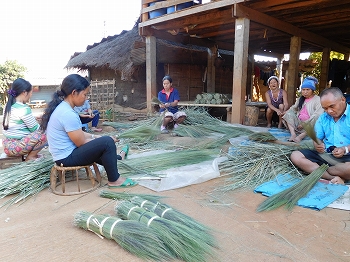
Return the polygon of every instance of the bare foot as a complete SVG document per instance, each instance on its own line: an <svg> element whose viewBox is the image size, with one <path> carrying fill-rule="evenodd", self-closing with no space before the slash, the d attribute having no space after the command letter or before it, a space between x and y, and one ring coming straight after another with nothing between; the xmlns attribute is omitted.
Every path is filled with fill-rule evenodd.
<svg viewBox="0 0 350 262"><path fill-rule="evenodd" d="M267 128L271 128L271 124L269 124L268 123Z"/></svg>
<svg viewBox="0 0 350 262"><path fill-rule="evenodd" d="M290 142L295 142L295 138L297 137L292 135L289 139L286 140Z"/></svg>
<svg viewBox="0 0 350 262"><path fill-rule="evenodd" d="M344 180L338 176L335 176L330 182L333 184L345 184Z"/></svg>
<svg viewBox="0 0 350 262"><path fill-rule="evenodd" d="M298 136L296 137L295 137L293 141L296 143L300 143L302 139Z"/></svg>

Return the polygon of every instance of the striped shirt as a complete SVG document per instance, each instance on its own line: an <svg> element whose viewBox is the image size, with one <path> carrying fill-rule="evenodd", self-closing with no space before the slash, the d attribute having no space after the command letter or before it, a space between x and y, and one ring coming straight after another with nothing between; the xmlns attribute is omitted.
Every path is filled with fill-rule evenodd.
<svg viewBox="0 0 350 262"><path fill-rule="evenodd" d="M20 102L16 102L16 103L12 105L8 128L8 130L3 130L3 135L7 138L21 139L27 135L39 129L39 125L32 113L32 112L29 106Z"/></svg>

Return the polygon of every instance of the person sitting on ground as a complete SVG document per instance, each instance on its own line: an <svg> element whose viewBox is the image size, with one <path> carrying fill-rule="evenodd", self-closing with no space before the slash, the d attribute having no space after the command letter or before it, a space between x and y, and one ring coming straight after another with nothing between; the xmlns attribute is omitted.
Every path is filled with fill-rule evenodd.
<svg viewBox="0 0 350 262"><path fill-rule="evenodd" d="M163 83L163 88L158 94L158 100L161 102L160 107L160 112L164 113L163 121L161 127L161 133L169 133L168 128L177 128L179 124L183 123L186 118L186 113L182 111L178 111L178 103L180 100L180 98L178 90L172 87L172 78L168 75L164 76L162 81Z"/></svg>
<svg viewBox="0 0 350 262"><path fill-rule="evenodd" d="M124 147L118 156L115 143L119 141L115 137L109 136L100 136L83 132L81 128L81 122L78 115L73 108L76 106L82 106L86 98L90 91L90 82L83 77L77 74L71 74L64 78L61 85L61 89L55 92L53 96L53 100L49 103L42 117L41 129L47 133L49 150L56 164L65 167L90 165L95 162L104 166L108 179L108 186L111 188L135 186L137 183L130 179L121 177L118 171L117 164L117 160L123 159L128 154L128 146Z"/></svg>
<svg viewBox="0 0 350 262"><path fill-rule="evenodd" d="M9 156L22 156L26 155L26 161L30 160L34 160L39 157L38 152L47 145L46 135L39 130L40 125L39 124L33 115L30 107L26 104L30 99L32 95L32 85L24 79L18 77L12 84L10 90L8 90L8 101L5 107L3 121L3 134L6 138L2 141L5 154Z"/></svg>
<svg viewBox="0 0 350 262"><path fill-rule="evenodd" d="M318 80L314 77L310 76L305 78L301 86L301 96L296 101L294 105L289 108L283 117L282 117L292 136L287 141L298 143L306 137L307 133L303 128L302 124L307 123L314 123L320 115L324 112L320 102L320 97L314 94Z"/></svg>
<svg viewBox="0 0 350 262"><path fill-rule="evenodd" d="M267 120L267 126L269 129L272 125L272 120L276 118L278 118L278 128L282 128L282 118L288 108L288 102L287 95L286 91L280 88L279 87L279 81L277 76L271 76L267 81L269 89L265 94L265 97L267 104L266 116Z"/></svg>
<svg viewBox="0 0 350 262"><path fill-rule="evenodd" d="M86 124L90 122L92 122L92 125L91 130L96 132L100 132L103 130L99 128L97 128L99 122L100 116L99 111L97 110L92 110L88 99L86 99L83 105L78 107L74 107L74 110L78 113L82 124Z"/></svg>
<svg viewBox="0 0 350 262"><path fill-rule="evenodd" d="M335 87L330 88L326 88L320 95L320 102L325 112L317 119L314 127L316 136L319 141L319 143L314 142L315 150L307 149L303 149L299 151L293 151L290 158L293 163L307 173L311 173L324 163L328 164L329 168L327 170L321 177L328 180L335 184L344 184L344 180L350 180L350 157L349 153L350 145L350 106L347 104L342 92L339 88Z"/></svg>

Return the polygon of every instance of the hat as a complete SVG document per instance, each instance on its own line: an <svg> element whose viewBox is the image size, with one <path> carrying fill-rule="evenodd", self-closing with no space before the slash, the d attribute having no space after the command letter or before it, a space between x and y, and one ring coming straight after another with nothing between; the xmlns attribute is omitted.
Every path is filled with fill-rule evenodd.
<svg viewBox="0 0 350 262"><path fill-rule="evenodd" d="M267 82L268 86L269 84L272 79L275 79L279 84L279 80L277 76L272 76L268 78Z"/></svg>
<svg viewBox="0 0 350 262"><path fill-rule="evenodd" d="M305 78L301 86L301 89L306 88L308 88L314 91L316 90L316 85L318 82L317 78L316 78L312 76L309 76Z"/></svg>

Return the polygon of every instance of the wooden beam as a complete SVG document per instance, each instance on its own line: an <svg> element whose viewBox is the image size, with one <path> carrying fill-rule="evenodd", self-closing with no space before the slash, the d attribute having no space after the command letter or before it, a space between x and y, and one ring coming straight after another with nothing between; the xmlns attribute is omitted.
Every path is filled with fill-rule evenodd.
<svg viewBox="0 0 350 262"><path fill-rule="evenodd" d="M295 103L296 97L296 91L298 87L299 62L301 43L301 38L296 36L292 36L290 42L290 53L288 71L288 76L286 89L288 100L289 107Z"/></svg>
<svg viewBox="0 0 350 262"><path fill-rule="evenodd" d="M147 106L147 110L148 112L152 112L152 106L151 102L153 97L157 97L156 78L156 70L157 72L156 63L156 58L157 54L156 45L156 38L152 36L147 36L146 39L146 92Z"/></svg>
<svg viewBox="0 0 350 262"><path fill-rule="evenodd" d="M234 17L245 17L250 19L250 20L263 25L273 28L282 32L286 32L292 36L296 36L300 37L307 42L319 46L326 47L330 47L332 50L343 53L347 53L350 52L350 49L335 42L329 40L325 38L311 32L304 30L285 22L267 15L265 14L244 6L240 4L234 4Z"/></svg>
<svg viewBox="0 0 350 262"><path fill-rule="evenodd" d="M168 14L164 16L159 17L145 21L140 22L138 27L142 27L154 25L165 22L170 20L171 21L175 20L178 18L185 18L190 19L195 17L199 15L199 13L206 12L222 8L229 6L231 6L236 3L239 3L247 1L245 0L223 0L219 1L211 2L210 3L198 5L192 8L181 10L181 12L176 12ZM140 11L142 12L140 13L144 13L144 9Z"/></svg>
<svg viewBox="0 0 350 262"><path fill-rule="evenodd" d="M235 33L234 55L233 76L232 104L231 123L237 123L241 124L244 122L245 112L245 100L247 79L248 59L249 30L250 21L246 18L236 18Z"/></svg>
<svg viewBox="0 0 350 262"><path fill-rule="evenodd" d="M207 74L207 88L206 92L211 93L215 93L215 65L214 67L215 60L217 56L216 54L217 52L217 46L216 48L215 46L210 48L210 52L208 52Z"/></svg>
<svg viewBox="0 0 350 262"><path fill-rule="evenodd" d="M328 48L324 48L322 54L321 71L320 78L320 82L319 86L320 92L326 88L328 87L328 76L330 60L330 54L331 50Z"/></svg>

